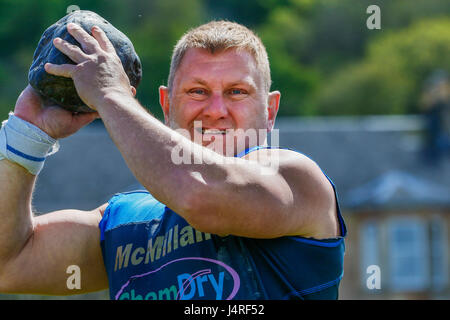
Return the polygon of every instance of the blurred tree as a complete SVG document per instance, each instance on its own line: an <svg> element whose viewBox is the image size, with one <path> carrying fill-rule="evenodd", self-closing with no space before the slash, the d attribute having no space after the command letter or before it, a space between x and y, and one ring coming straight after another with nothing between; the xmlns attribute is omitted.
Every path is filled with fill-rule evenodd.
<svg viewBox="0 0 450 320"><path fill-rule="evenodd" d="M330 102L337 99L330 84L344 91L353 92L365 83L372 83L366 87L379 87L387 98L394 94L396 99L372 110L389 113L415 112L411 96L401 98L424 74L420 67L414 68L414 73L401 73L394 77L390 75L393 90L383 87L382 70L368 64L370 44L389 33L399 32L425 18L449 16L450 0L416 0L413 5L409 0L388 1L384 0L227 0L220 1L206 0L127 0L62 0L0 0L0 38L3 48L0 52L0 117L5 118L12 108L21 89L26 86L28 69L36 46L45 29L65 15L68 5L76 4L82 9L95 11L112 23L132 40L143 63L143 80L138 90L137 98L161 119L157 90L158 86L165 83L168 75L171 51L177 40L186 30L212 19L226 19L245 24L257 32L263 40L268 51L272 70L273 88L282 91L280 115L296 115L333 114L337 111L330 106ZM371 31L366 28L366 9L371 3L381 7L381 30ZM362 110L349 105L342 112L366 113L370 109L368 105ZM353 96L342 95L339 99L343 101ZM417 49L426 45L419 42ZM314 106L316 102L320 103L319 107Z"/></svg>
<svg viewBox="0 0 450 320"><path fill-rule="evenodd" d="M245 0L247 1L237 0L218 1L216 0L206 0L205 4L207 8L207 12L210 19L221 20L228 20L243 24L251 28L264 24L270 12L279 7L288 5L289 0Z"/></svg>
<svg viewBox="0 0 450 320"><path fill-rule="evenodd" d="M272 90L278 90L282 93L279 115L284 116L309 114L310 106L308 103L308 96L317 88L318 74L316 70L307 67L299 61L298 57L296 44L300 42L304 35L307 28L303 19L299 16L295 14L286 7L279 7L272 11L268 18L267 22L264 26L257 30L265 45L268 53L271 66L272 82Z"/></svg>
<svg viewBox="0 0 450 320"><path fill-rule="evenodd" d="M366 7L374 1L367 0L358 1L346 0L317 0L306 9L300 11L305 20L304 24L305 29L304 36L295 43L298 51L298 56L304 63L313 65L321 72L327 75L363 54L365 44L370 34L366 27ZM305 1L293 0L297 4Z"/></svg>
<svg viewBox="0 0 450 320"><path fill-rule="evenodd" d="M450 70L450 18L441 19L431 19L418 22L403 30L384 34L370 44L366 58L350 67L342 69L328 81L326 86L317 94L317 104L320 114L334 115L341 114L392 114L419 113L419 97L423 84L423 80L436 69Z"/></svg>
<svg viewBox="0 0 450 320"><path fill-rule="evenodd" d="M143 78L137 93L137 97L158 119L163 119L163 114L159 102L158 86L163 85L167 85L167 80L168 76L172 51L178 39L188 30L206 21L204 11L201 1L195 0L184 0L183 2L171 0L156 0L151 3L151 8L147 8L145 17L129 35L135 46L135 48L142 61L143 67Z"/></svg>
<svg viewBox="0 0 450 320"><path fill-rule="evenodd" d="M391 29L404 28L422 19L432 17L445 17L450 15L450 1L446 0L417 0L413 2L406 0L399 0L393 1L386 0L382 1L374 1L376 2L380 2L380 6L382 10L382 25Z"/></svg>
<svg viewBox="0 0 450 320"><path fill-rule="evenodd" d="M57 17L59 10L66 10L56 1L47 1L43 3L37 2L31 2L24 0L12 1L0 0L0 40L3 48L0 52L0 117L5 118L8 111L13 109L15 100L22 89L26 86L28 69L31 63L34 51L41 34L46 29L42 27L50 17Z"/></svg>
<svg viewBox="0 0 450 320"><path fill-rule="evenodd" d="M326 107L315 108L315 97L321 96L322 105L329 99L336 99L330 93L329 84L330 78L337 77L336 84L342 91L344 83L348 83L348 91L356 91L366 81L370 81L372 87L384 90L386 98L393 95L394 100L383 109L366 107L362 110L348 106L348 113L361 114L376 112L383 113L413 112L411 108L399 108L401 103L411 103L402 100L404 88L408 87L408 80L403 76L391 77L392 83L391 89L383 87L380 71L376 68L367 66L358 69L353 66L363 58L369 45L387 30L392 31L400 30L411 23L429 17L449 15L450 9L450 2L443 0L417 1L412 5L404 1L361 0L356 2L352 0L290 0L278 5L268 14L267 20L257 29L265 43L271 59L274 87L282 91L282 102L281 115L299 115L330 114ZM382 14L382 31L376 32L366 29L366 9L371 3L380 6ZM342 101L355 97L342 92ZM345 75L348 71L356 74L352 79ZM373 103L379 105L375 98Z"/></svg>

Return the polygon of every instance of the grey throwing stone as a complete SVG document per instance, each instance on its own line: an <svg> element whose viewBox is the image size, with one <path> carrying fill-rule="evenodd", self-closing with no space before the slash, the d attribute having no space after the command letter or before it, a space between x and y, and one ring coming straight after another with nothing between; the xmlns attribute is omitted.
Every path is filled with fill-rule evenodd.
<svg viewBox="0 0 450 320"><path fill-rule="evenodd" d="M93 26L97 25L104 31L114 47L130 80L130 84L136 88L139 84L142 77L142 68L140 60L134 49L133 45L129 39L120 31L103 18L94 12L83 10L78 10L67 15L49 27L43 34L35 51L32 64L29 71L28 78L30 84L35 90L39 92L43 99L45 104L56 104L64 108L73 112L94 112L80 98L77 93L72 79L68 78L51 75L45 71L44 66L47 62L54 64L76 64L53 46L53 39L58 37L78 46L82 47L67 31L67 24L71 22L79 25L90 34Z"/></svg>

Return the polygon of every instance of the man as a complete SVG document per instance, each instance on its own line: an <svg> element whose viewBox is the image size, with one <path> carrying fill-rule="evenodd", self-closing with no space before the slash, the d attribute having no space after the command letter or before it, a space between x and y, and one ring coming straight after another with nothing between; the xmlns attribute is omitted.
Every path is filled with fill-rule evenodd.
<svg viewBox="0 0 450 320"><path fill-rule="evenodd" d="M53 44L74 61L75 65L46 65L46 71L55 75L72 78L82 100L97 113L73 114L57 107L42 108L37 95L28 86L20 96L14 112L2 130L14 142L30 151L9 148L0 162L0 182L2 186L0 197L0 291L16 293L73 294L66 286L66 270L69 265L78 265L82 272L80 293L109 288L111 299L336 299L343 268L345 226L340 214L333 185L314 162L302 154L290 150L262 147L265 138L254 140L242 136L243 132L254 130L272 131L279 105L280 92L270 92L270 73L266 51L259 38L245 27L235 23L219 21L201 26L185 34L174 49L168 85L158 88L166 126L145 111L134 97L136 90L131 86L111 43L100 29L93 27L91 36L77 25L69 24L67 29L81 45L82 49L56 38ZM110 201L91 211L64 210L35 217L31 210L31 197L38 169L33 167L26 155L37 150L38 143L46 144L42 157L33 152L35 159L43 159L54 146L55 140L71 134L99 116L134 175L147 190L115 195ZM189 161L175 163L173 150L177 147ZM14 138L22 120L25 131L28 139ZM277 166L268 173L263 170L277 158ZM196 135L202 137L193 148L192 138ZM176 129L190 133L191 140Z"/></svg>

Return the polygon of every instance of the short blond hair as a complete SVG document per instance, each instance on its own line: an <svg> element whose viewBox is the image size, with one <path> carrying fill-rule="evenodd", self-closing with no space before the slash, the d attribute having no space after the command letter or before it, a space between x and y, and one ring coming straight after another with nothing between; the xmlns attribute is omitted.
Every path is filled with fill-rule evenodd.
<svg viewBox="0 0 450 320"><path fill-rule="evenodd" d="M240 50L245 50L251 54L254 58L258 69L262 76L264 88L266 92L270 92L271 79L269 62L267 52L260 38L252 31L246 27L240 24L228 21L212 21L190 30L182 36L175 46L172 56L168 81L169 93L173 85L175 75L187 50L191 48L199 48L208 50L212 54L233 48Z"/></svg>

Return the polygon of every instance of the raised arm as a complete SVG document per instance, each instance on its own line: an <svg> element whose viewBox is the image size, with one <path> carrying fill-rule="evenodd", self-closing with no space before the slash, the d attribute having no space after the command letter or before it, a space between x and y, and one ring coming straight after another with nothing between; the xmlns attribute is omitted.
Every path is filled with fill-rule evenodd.
<svg viewBox="0 0 450 320"><path fill-rule="evenodd" d="M65 210L34 217L31 207L32 195L36 177L21 165L4 158L0 163L0 292L5 293L35 293L55 295L75 294L99 290L107 288L107 279L103 264L99 242L100 238L98 226L102 212L106 208L106 204L89 212L74 210ZM95 119L98 114L76 115L57 107L42 108L39 96L28 86L19 97L14 112L16 116L33 124L55 139L67 136L75 132L84 125ZM78 265L81 271L81 290L71 290L67 286L67 268L71 265Z"/></svg>
<svg viewBox="0 0 450 320"><path fill-rule="evenodd" d="M148 189L153 196L179 214L198 230L218 234L229 234L258 238L269 238L291 235L324 238L339 236L334 192L332 186L320 169L312 160L291 151L270 151L271 155L279 152L280 163L279 170L270 176L262 175L263 165L243 159L237 159L228 165L222 155L203 147L192 148L190 140L163 124L146 112L132 96L129 89L130 84L111 43L100 29L92 28L92 37L79 26L68 24L69 31L81 45L82 49L75 47L60 39L54 41L55 46L74 61L78 65L68 64L61 65L47 64L45 69L51 74L72 78L79 93L84 102L98 111L110 135L137 179ZM202 164L192 164L179 165L172 161L172 151L176 148L182 149L189 159L203 159Z"/></svg>

